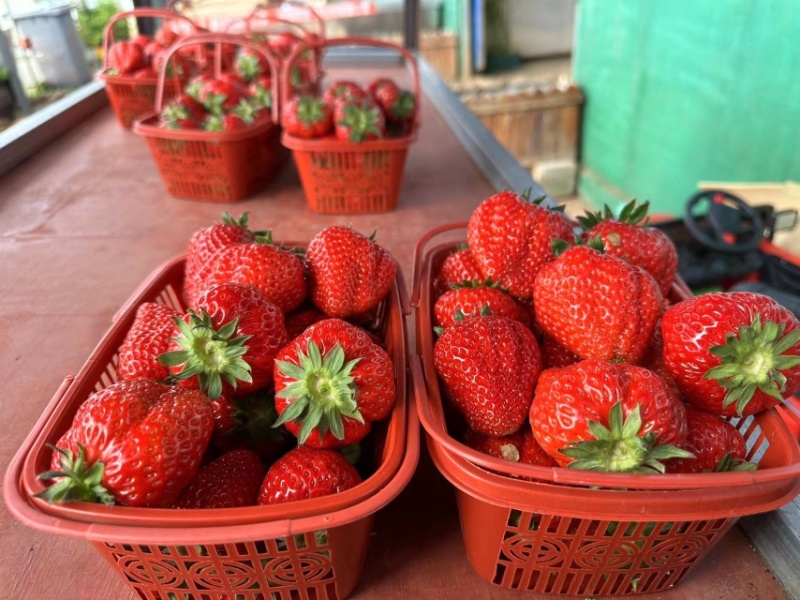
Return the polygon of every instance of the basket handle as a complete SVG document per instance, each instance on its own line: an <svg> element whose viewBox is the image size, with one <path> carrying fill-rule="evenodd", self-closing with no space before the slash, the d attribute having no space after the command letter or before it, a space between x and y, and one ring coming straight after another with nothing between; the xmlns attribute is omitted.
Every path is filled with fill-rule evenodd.
<svg viewBox="0 0 800 600"><path fill-rule="evenodd" d="M421 277L423 252L432 239L444 233L458 229L466 229L468 222L458 222L440 226L433 229L424 234L417 242L414 249L412 267L412 293L410 301L412 307L418 308L421 294Z"/></svg>
<svg viewBox="0 0 800 600"><path fill-rule="evenodd" d="M103 70L108 69L107 60L110 47L114 42L114 38L113 29L115 24L120 21L131 17L140 18L144 17L153 18L161 18L165 20L178 20L185 21L190 27L192 32L199 32L200 28L190 19L184 15L171 10L150 8L141 8L128 11L120 12L113 16L106 25L103 36Z"/></svg>
<svg viewBox="0 0 800 600"><path fill-rule="evenodd" d="M281 75L282 93L282 102L288 102L291 90L290 80L291 68L297 57L309 49L313 49L316 53L324 48L338 46L357 46L386 48L397 52L404 57L413 78L413 91L415 99L414 118L414 129L415 135L421 123L420 118L420 81L417 62L413 54L404 47L386 41L360 37L345 37L332 39L319 40L312 42L304 42L296 46L284 63Z"/></svg>
<svg viewBox="0 0 800 600"><path fill-rule="evenodd" d="M278 2L263 2L257 5L250 14L248 18L260 17L282 23L294 23L302 26L302 21L292 18L290 10L288 15L282 14L282 6L289 6L306 12L316 24L318 29L319 34L323 39L325 36L325 21L317 10L302 0L282 0ZM303 24L303 28L307 33L307 30Z"/></svg>
<svg viewBox="0 0 800 600"><path fill-rule="evenodd" d="M219 77L221 70L222 45L233 45L248 48L262 54L267 60L273 73L277 73L279 69L277 60L270 50L262 45L241 36L223 33L203 33L190 36L178 41L169 48L159 76L156 98L155 110L158 114L162 109L166 72L171 59L178 50L187 46L213 44L215 45L215 76ZM272 117L274 123L279 123L279 99L277 78L272 78L271 82L272 92ZM173 74L174 79L178 80L177 74Z"/></svg>

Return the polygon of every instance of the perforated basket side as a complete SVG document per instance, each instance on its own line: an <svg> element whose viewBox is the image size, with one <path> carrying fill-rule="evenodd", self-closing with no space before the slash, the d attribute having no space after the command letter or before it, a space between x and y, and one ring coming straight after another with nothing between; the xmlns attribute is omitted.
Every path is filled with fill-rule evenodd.
<svg viewBox="0 0 800 600"><path fill-rule="evenodd" d="M154 111L157 80L138 80L128 77L100 77L106 82L106 92L117 119L124 128L129 129L133 126L134 121ZM180 89L179 83L171 80L165 84L165 95L167 99L174 97Z"/></svg>

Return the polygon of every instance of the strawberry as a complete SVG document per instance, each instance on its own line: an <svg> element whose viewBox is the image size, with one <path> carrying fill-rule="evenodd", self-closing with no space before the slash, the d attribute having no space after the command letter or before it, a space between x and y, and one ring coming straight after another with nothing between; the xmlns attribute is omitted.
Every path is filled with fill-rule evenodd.
<svg viewBox="0 0 800 600"><path fill-rule="evenodd" d="M657 283L646 271L619 258L606 255L588 246L578 245L567 249L554 261L542 266L535 281L533 293L538 325L559 344L580 357L604 360L620 360L634 364L640 361L651 339L662 308L663 301Z"/></svg>
<svg viewBox="0 0 800 600"><path fill-rule="evenodd" d="M301 41L299 36L289 31L281 31L270 35L268 41L268 46L274 53L280 57L288 57L296 45Z"/></svg>
<svg viewBox="0 0 800 600"><path fill-rule="evenodd" d="M197 311L190 310L185 317L176 319L180 334L174 338L169 352L159 358L160 363L170 367L173 374L187 385L201 387L213 401L224 391L230 395L242 395L269 385L272 381L272 363L278 351L288 340L280 308L271 302L256 287L234 283L222 283L209 288L199 298L196 305Z"/></svg>
<svg viewBox="0 0 800 600"><path fill-rule="evenodd" d="M272 243L270 232L266 232L253 242L233 245L220 251L210 260L208 275L204 280L207 285L231 282L251 285L259 289L269 301L277 305L285 314L290 312L302 304L306 298L307 289L302 262L295 253Z"/></svg>
<svg viewBox="0 0 800 600"><path fill-rule="evenodd" d="M240 397L230 397L224 394L211 401L214 418L214 428L212 441L216 447L226 451L242 448L254 451L261 459L268 463L280 456L294 438L285 429L272 427L279 418L275 407L274 393L268 388Z"/></svg>
<svg viewBox="0 0 800 600"><path fill-rule="evenodd" d="M249 48L242 48L234 66L235 70L243 80L250 82L254 81L263 76L271 76L271 68L268 59L259 51Z"/></svg>
<svg viewBox="0 0 800 600"><path fill-rule="evenodd" d="M133 78L139 80L154 80L158 78L158 73L148 66L149 67L144 67L134 72L132 75Z"/></svg>
<svg viewBox="0 0 800 600"><path fill-rule="evenodd" d="M129 75L146 66L145 63L144 53L140 45L129 41L120 41L113 44L108 51L107 62L108 68L114 70L117 75Z"/></svg>
<svg viewBox="0 0 800 600"><path fill-rule="evenodd" d="M529 416L534 436L543 449L561 465L581 469L615 472L665 472L660 460L674 457L691 458L691 454L677 447L685 442L687 431L685 408L679 399L657 375L643 368L621 363L613 363L596 360L586 360L564 368L544 370L540 375Z"/></svg>
<svg viewBox="0 0 800 600"><path fill-rule="evenodd" d="M692 473L730 471L755 470L757 465L746 462L747 449L745 439L737 429L719 417L686 405L687 427L687 439L680 447L694 455L695 459L674 459L665 462L667 472L678 473Z"/></svg>
<svg viewBox="0 0 800 600"><path fill-rule="evenodd" d="M622 209L619 217L615 218L607 204L602 211L588 213L584 216L576 218L585 230L583 237L587 242L590 238L598 237L602 239L606 254L622 258L628 262L640 266L654 277L660 287L663 296L667 296L674 280L677 270L677 250L671 240L661 230L648 226L647 214L649 201L639 206L634 199Z"/></svg>
<svg viewBox="0 0 800 600"><path fill-rule="evenodd" d="M357 84L351 81L345 80L341 80L333 83L327 88L323 95L323 99L326 105L334 107L339 101L360 100L367 98L367 93Z"/></svg>
<svg viewBox="0 0 800 600"><path fill-rule="evenodd" d="M287 134L303 138L318 138L329 134L333 129L333 117L331 108L322 101L311 96L296 96L287 103L282 113L282 122L284 129Z"/></svg>
<svg viewBox="0 0 800 600"><path fill-rule="evenodd" d="M186 94L180 94L168 103L161 113L162 120L168 128L177 129L182 129L199 128L199 124L206 118L206 112L202 105Z"/></svg>
<svg viewBox="0 0 800 600"><path fill-rule="evenodd" d="M767 296L744 292L704 294L681 302L667 309L661 323L664 347L663 356L665 364L687 402L700 409L716 414L729 416L754 414L774 406L800 389L800 321L788 310Z"/></svg>
<svg viewBox="0 0 800 600"><path fill-rule="evenodd" d="M155 41L151 41L151 42L144 46L142 48L145 64L151 67L154 63L155 56L163 51L163 47Z"/></svg>
<svg viewBox="0 0 800 600"><path fill-rule="evenodd" d="M546 467L553 467L558 466L556 462L540 445L536 440L531 429L526 427L523 431L523 441L520 450L520 463Z"/></svg>
<svg viewBox="0 0 800 600"><path fill-rule="evenodd" d="M381 78L371 83L368 87L368 91L382 109L388 122L397 123L409 123L413 121L415 106L415 98L413 94L406 90L401 90L392 80Z"/></svg>
<svg viewBox="0 0 800 600"><path fill-rule="evenodd" d="M235 114L217 115L213 114L208 116L202 124L202 128L207 131L212 132L230 133L247 130L249 126L242 118Z"/></svg>
<svg viewBox="0 0 800 600"><path fill-rule="evenodd" d="M639 365L655 373L665 381L676 394L680 395L680 391L674 379L670 373L663 359L663 338L659 321L656 327L653 336L649 344Z"/></svg>
<svg viewBox="0 0 800 600"><path fill-rule="evenodd" d="M489 280L483 283L476 280L463 282L440 297L434 305L434 324L441 328L447 328L457 321L482 316L486 313L510 318L528 325L528 312L514 299Z"/></svg>
<svg viewBox="0 0 800 600"><path fill-rule="evenodd" d="M164 380L169 376L169 369L158 362L158 357L166 351L170 344L170 339L177 331L173 319L179 315L173 308L155 303L143 303L138 308L132 325L119 349L118 356L117 375L119 380L149 379Z"/></svg>
<svg viewBox="0 0 800 600"><path fill-rule="evenodd" d="M325 314L313 308L293 312L286 317L285 323L290 342L305 331L311 325L327 318Z"/></svg>
<svg viewBox="0 0 800 600"><path fill-rule="evenodd" d="M208 399L200 391L167 386L148 380L135 380L116 383L91 395L79 408L68 431L63 435L52 455L51 470L38 477L56 482L37 496L53 502L82 500L133 506L162 506L172 504L197 470L211 436L213 417Z"/></svg>
<svg viewBox="0 0 800 600"><path fill-rule="evenodd" d="M496 437L484 435L476 432L468 428L464 435L463 443L476 451L512 462L519 462L521 450L523 442L523 434L519 432L509 435Z"/></svg>
<svg viewBox="0 0 800 600"><path fill-rule="evenodd" d="M543 364L545 369L565 367L580 362L581 358L560 345L549 335L543 334L540 348L543 360Z"/></svg>
<svg viewBox="0 0 800 600"><path fill-rule="evenodd" d="M207 79L202 82L198 92L198 99L210 113L218 115L231 110L236 107L245 95L244 90L240 87L231 83L217 79ZM191 95L191 91L186 92Z"/></svg>
<svg viewBox="0 0 800 600"><path fill-rule="evenodd" d="M175 503L173 508L190 509L216 509L257 505L261 485L264 475L264 469L257 455L249 450L240 449L228 452L200 469L183 491Z"/></svg>
<svg viewBox="0 0 800 600"><path fill-rule="evenodd" d="M464 281L483 280L484 278L472 254L465 245L446 257L433 284L435 294L439 296L458 284Z"/></svg>
<svg viewBox="0 0 800 600"><path fill-rule="evenodd" d="M249 88L249 82L235 71L227 71L219 74L218 80L223 82L233 87L239 92L243 93Z"/></svg>
<svg viewBox="0 0 800 600"><path fill-rule="evenodd" d="M169 26L165 25L158 30L154 35L154 41L165 48L177 42L180 35Z"/></svg>
<svg viewBox="0 0 800 600"><path fill-rule="evenodd" d="M130 40L131 42L138 45L143 49L149 45L152 41L147 35L139 34Z"/></svg>
<svg viewBox="0 0 800 600"><path fill-rule="evenodd" d="M534 387L541 368L541 358L537 342L531 331L519 322L505 317L487 316L456 323L444 330L434 347L434 364L454 405L464 416L470 428L485 435L502 436L515 433L523 424L533 397Z"/></svg>
<svg viewBox="0 0 800 600"><path fill-rule="evenodd" d="M334 107L334 120L335 134L338 139L357 143L382 138L385 130L385 118L381 110L369 101L342 101Z"/></svg>
<svg viewBox="0 0 800 600"><path fill-rule="evenodd" d="M184 93L196 100L200 103L200 94L202 89L211 82L215 80L209 74L201 74L192 78L184 88Z"/></svg>
<svg viewBox="0 0 800 600"><path fill-rule="evenodd" d="M160 73L162 70L166 69L165 73L168 77L173 75L184 76L188 76L191 71L192 66L188 59L180 54L174 54L170 57L168 65L165 62L169 54L167 50L162 50L154 53L151 58L152 64L155 71Z"/></svg>
<svg viewBox="0 0 800 600"><path fill-rule="evenodd" d="M338 451L311 448L306 446L301 446L284 455L270 467L263 481L258 500L261 505L279 504L335 494L354 487L362 481L355 468Z"/></svg>
<svg viewBox="0 0 800 600"><path fill-rule="evenodd" d="M195 232L190 240L186 258L183 295L186 302L189 306L194 306L197 298L208 286L205 282L208 273L202 271L211 258L220 250L232 245L252 242L255 238L255 234L248 229L248 212L243 213L239 219L233 218L225 211L222 216L222 222L210 226Z"/></svg>
<svg viewBox="0 0 800 600"><path fill-rule="evenodd" d="M534 280L540 268L556 258L550 244L554 238L569 241L573 240L572 227L560 210L546 208L540 204L544 197L529 201L526 197L505 190L485 200L472 213L468 225L468 241L470 250L482 273L482 278L491 278L519 299L528 300L532 297Z"/></svg>
<svg viewBox="0 0 800 600"><path fill-rule="evenodd" d="M274 372L277 410L280 416L276 424L281 424L298 437L299 443L322 447L344 446L359 441L370 431L366 424L383 419L389 415L396 402L393 363L386 351L372 341L366 331L339 319L327 319L314 324L280 351L275 360Z"/></svg>
<svg viewBox="0 0 800 600"><path fill-rule="evenodd" d="M259 76L248 85L248 91L250 98L250 102L259 108L267 110L271 109L273 103L272 94L272 82L269 76Z"/></svg>
<svg viewBox="0 0 800 600"><path fill-rule="evenodd" d="M310 298L315 306L330 317L345 318L372 310L385 298L391 289L397 270L396 263L390 254L374 241L374 234L368 238L348 227L336 225L325 228L312 239L307 248L306 261Z"/></svg>

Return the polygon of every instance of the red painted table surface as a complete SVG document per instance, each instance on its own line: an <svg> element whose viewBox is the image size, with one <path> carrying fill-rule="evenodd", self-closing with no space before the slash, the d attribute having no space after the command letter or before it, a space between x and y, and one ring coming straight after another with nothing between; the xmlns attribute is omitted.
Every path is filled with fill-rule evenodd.
<svg viewBox="0 0 800 600"><path fill-rule="evenodd" d="M0 466L4 469L65 376L76 373L110 323L113 314L140 283L161 262L184 251L191 233L215 221L226 208L236 215L250 210L252 226L272 229L276 239L307 240L328 224L349 224L366 234L377 228L379 242L397 257L410 284L413 243L426 231L441 223L466 220L477 204L492 192L487 180L469 158L434 107L425 104L421 135L410 151L399 209L383 215L326 216L313 213L306 207L295 170L290 167L272 186L256 197L231 206L176 200L165 192L144 140L119 128L109 110L102 111L0 180L0 365L4 378L0 440ZM434 468L424 449L420 466L406 492L379 514L361 584L352 599L519 599L538 596L501 590L482 581L470 568L463 549L453 490ZM0 598L12 600L97 600L133 598L131 593L87 542L44 534L22 526L2 506L0 514ZM787 597L738 529L734 529L710 556L676 590L651 598L682 599L769 600Z"/></svg>

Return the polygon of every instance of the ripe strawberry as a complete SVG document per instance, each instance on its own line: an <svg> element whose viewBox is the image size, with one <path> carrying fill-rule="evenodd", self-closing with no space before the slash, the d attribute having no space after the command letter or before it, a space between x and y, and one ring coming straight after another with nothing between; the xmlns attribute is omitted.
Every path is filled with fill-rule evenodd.
<svg viewBox="0 0 800 600"><path fill-rule="evenodd" d="M529 329L517 321L503 317L487 316L454 324L445 330L434 346L434 364L454 405L464 416L470 428L485 435L500 436L516 433L523 424L533 397L534 387L541 368L540 352L535 338Z"/></svg>
<svg viewBox="0 0 800 600"><path fill-rule="evenodd" d="M401 90L391 79L379 78L371 83L368 87L368 91L382 109L386 118L387 122L398 123L410 123L413 119L415 108L415 98L413 94L406 90Z"/></svg>
<svg viewBox="0 0 800 600"><path fill-rule="evenodd" d="M674 379L670 373L663 359L663 338L659 321L656 326L653 336L649 344L639 365L655 373L665 381L674 392L680 396L680 391Z"/></svg>
<svg viewBox="0 0 800 600"><path fill-rule="evenodd" d="M149 379L164 380L169 376L169 369L158 362L158 357L166 351L170 344L170 339L176 332L174 319L179 314L171 307L154 303L144 303L138 307L134 321L119 349L118 356L117 375L119 380Z"/></svg>
<svg viewBox="0 0 800 600"><path fill-rule="evenodd" d="M586 241L594 237L600 237L604 243L605 254L619 257L632 264L638 265L652 275L659 285L662 293L666 297L670 290L677 271L677 251L672 241L659 229L648 227L647 213L649 201L639 206L634 199L623 208L618 218L614 217L609 207L604 205L603 211L589 212L578 220L585 230L583 237Z"/></svg>
<svg viewBox="0 0 800 600"><path fill-rule="evenodd" d="M158 358L161 363L170 367L173 374L187 385L201 387L213 401L224 391L230 395L242 395L270 384L272 380L272 363L278 351L288 341L281 310L253 286L230 283L222 283L209 288L199 298L196 305L197 312L190 310L183 319L175 319L181 334L172 340L171 351Z"/></svg>
<svg viewBox="0 0 800 600"><path fill-rule="evenodd" d="M248 89L249 83L248 81L236 72L232 71L227 71L220 74L218 80L230 85L242 93Z"/></svg>
<svg viewBox="0 0 800 600"><path fill-rule="evenodd" d="M107 60L108 69L113 69L116 74L121 75L129 75L146 66L143 49L138 44L128 41L120 41L115 43L109 48Z"/></svg>
<svg viewBox="0 0 800 600"><path fill-rule="evenodd" d="M71 426L58 443L51 460L51 470L38 477L56 482L37 496L53 502L81 500L133 506L162 506L172 504L197 470L211 436L213 417L208 399L200 391L166 386L147 379L116 383L92 395L79 407Z"/></svg>
<svg viewBox="0 0 800 600"><path fill-rule="evenodd" d="M556 462L540 445L536 440L531 429L526 427L523 432L523 442L520 451L520 463L546 467L553 467L558 466Z"/></svg>
<svg viewBox="0 0 800 600"><path fill-rule="evenodd" d="M351 81L345 80L341 80L332 83L326 90L323 95L324 102L329 106L334 107L339 101L361 100L367 98L367 93L357 84Z"/></svg>
<svg viewBox="0 0 800 600"><path fill-rule="evenodd" d="M385 130L385 118L381 109L370 102L364 101L342 101L334 107L334 120L335 134L338 139L357 143L382 138Z"/></svg>
<svg viewBox="0 0 800 600"><path fill-rule="evenodd" d="M154 41L164 47L172 46L181 36L169 26L162 26L154 35Z"/></svg>
<svg viewBox="0 0 800 600"><path fill-rule="evenodd" d="M257 80L260 76L271 76L271 68L268 59L259 51L249 48L242 48L239 55L236 60L234 68L241 78L249 82Z"/></svg>
<svg viewBox="0 0 800 600"><path fill-rule="evenodd" d="M134 72L132 76L134 79L141 80L156 80L158 77L158 73L148 66L146 66Z"/></svg>
<svg viewBox="0 0 800 600"><path fill-rule="evenodd" d="M463 442L467 446L479 452L512 462L519 462L521 450L523 442L523 436L522 432L518 432L508 435L496 437L485 435L474 431L468 428L465 432Z"/></svg>
<svg viewBox="0 0 800 600"><path fill-rule="evenodd" d="M313 308L294 312L286 317L285 323L290 342L305 331L311 325L327 318L325 314Z"/></svg>
<svg viewBox="0 0 800 600"><path fill-rule="evenodd" d="M747 415L757 413L777 404L800 389L800 321L788 310L767 296L743 292L705 294L681 302L667 309L661 323L664 347L663 355L665 364L687 402L700 409L719 415Z"/></svg>
<svg viewBox="0 0 800 600"><path fill-rule="evenodd" d="M651 339L662 308L662 297L656 281L644 270L617 257L605 255L591 247L580 245L569 248L554 261L543 266L536 277L533 292L537 321L540 327L563 347L581 357L603 360L620 360L634 364L640 361Z"/></svg>
<svg viewBox="0 0 800 600"><path fill-rule="evenodd" d="M288 57L296 45L301 41L299 36L289 31L281 31L270 35L267 42L270 49L279 57Z"/></svg>
<svg viewBox="0 0 800 600"><path fill-rule="evenodd" d="M275 360L276 409L280 415L277 424L281 424L298 437L299 443L322 447L344 446L359 441L370 431L364 424L383 419L389 415L396 402L393 363L386 351L372 341L366 331L339 319L328 319L315 324L281 350Z"/></svg>
<svg viewBox="0 0 800 600"><path fill-rule="evenodd" d="M446 257L433 284L435 294L439 296L452 288L452 286L460 283L464 281L483 280L484 278L473 256L465 244L464 247L459 249Z"/></svg>
<svg viewBox="0 0 800 600"><path fill-rule="evenodd" d="M736 428L719 417L686 405L687 427L687 439L680 447L694 455L695 459L674 459L665 462L667 472L676 473L693 473L727 471L755 470L757 465L746 462L746 441Z"/></svg>
<svg viewBox="0 0 800 600"><path fill-rule="evenodd" d="M261 505L279 504L336 494L361 484L361 479L355 468L337 451L311 448L306 446L299 446L282 457L271 466L263 481L258 500Z"/></svg>
<svg viewBox="0 0 800 600"><path fill-rule="evenodd" d="M233 245L223 249L210 260L208 275L204 280L207 285L232 282L251 285L259 289L269 301L277 305L285 314L290 312L302 304L306 298L307 288L305 280L303 264L296 254L272 243L271 235L267 232L252 242Z"/></svg>
<svg viewBox="0 0 800 600"><path fill-rule="evenodd" d="M207 74L201 74L192 78L184 88L184 93L201 103L200 96L201 90L207 85L215 79Z"/></svg>
<svg viewBox="0 0 800 600"><path fill-rule="evenodd" d="M223 394L211 402L214 418L214 428L212 440L215 446L226 451L243 448L253 451L266 463L270 463L285 451L294 438L285 429L273 427L279 416L275 407L274 394L269 388L240 397L229 397Z"/></svg>
<svg viewBox="0 0 800 600"><path fill-rule="evenodd" d="M206 112L202 105L186 94L182 94L171 100L161 113L162 120L168 128L177 129L184 129L197 128L206 116Z"/></svg>
<svg viewBox="0 0 800 600"><path fill-rule="evenodd" d="M145 47L149 45L153 41L146 35L142 34L138 34L133 38L130 41L140 46L144 50Z"/></svg>
<svg viewBox="0 0 800 600"><path fill-rule="evenodd" d="M153 41L142 47L144 58L145 64L151 67L154 63L155 56L163 51L163 47L155 41Z"/></svg>
<svg viewBox="0 0 800 600"><path fill-rule="evenodd" d="M543 333L540 349L542 354L544 369L556 368L562 368L580 362L581 358L560 345L549 335Z"/></svg>
<svg viewBox="0 0 800 600"><path fill-rule="evenodd" d="M208 111L214 114L221 114L231 110L236 107L245 96L243 89L228 82L217 79L206 79L200 88L198 94L198 99Z"/></svg>
<svg viewBox="0 0 800 600"><path fill-rule="evenodd" d="M534 280L540 268L556 258L550 245L554 238L571 242L573 238L572 227L561 212L541 206L542 198L530 201L525 197L505 190L483 201L471 215L468 226L468 241L470 250L481 271L483 278L491 278L519 299L528 300L532 297Z"/></svg>
<svg viewBox="0 0 800 600"><path fill-rule="evenodd" d="M330 134L333 129L333 117L331 108L322 101L311 96L296 96L287 103L282 113L282 122L284 129L287 134L303 138L318 138Z"/></svg>
<svg viewBox="0 0 800 600"><path fill-rule="evenodd" d="M172 55L169 59L169 63L165 63L169 54L167 50L163 49L154 53L151 58L153 69L159 73L165 69L166 76L170 77L175 74L179 76L187 76L191 73L192 66L187 58L177 53Z"/></svg>
<svg viewBox="0 0 800 600"><path fill-rule="evenodd" d="M258 505L258 498L264 474L264 468L256 454L246 449L241 449L228 452L200 469L183 491L175 503L173 508L190 509L226 508Z"/></svg>
<svg viewBox="0 0 800 600"><path fill-rule="evenodd" d="M212 115L208 116L202 124L202 128L207 131L214 132L228 133L247 130L249 126L242 118L235 114L217 115Z"/></svg>
<svg viewBox="0 0 800 600"><path fill-rule="evenodd" d="M189 306L194 306L197 298L208 286L205 282L208 273L202 272L204 267L215 254L222 249L232 245L253 242L256 235L248 229L248 212L243 213L238 220L232 217L225 211L222 216L222 222L210 226L195 232L190 240L186 258L183 295L186 302Z"/></svg>
<svg viewBox="0 0 800 600"><path fill-rule="evenodd" d="M477 281L464 281L440 297L434 305L434 323L437 327L446 328L454 324L458 320L462 320L484 316L484 313L511 318L527 325L528 321L528 314L521 304L499 288L491 280L481 283Z"/></svg>
<svg viewBox="0 0 800 600"><path fill-rule="evenodd" d="M678 457L691 458L690 454L676 447L684 443L687 433L685 409L679 399L658 376L643 368L625 364L593 360L586 360L564 368L546 370L540 375L529 417L534 436L544 450L562 466L569 465L573 468L614 472L665 472L660 459Z"/></svg>
<svg viewBox="0 0 800 600"><path fill-rule="evenodd" d="M250 102L259 108L266 110L268 115L273 103L272 94L272 83L270 77L262 75L253 80L248 87L248 91L250 98Z"/></svg>
<svg viewBox="0 0 800 600"><path fill-rule="evenodd" d="M374 235L368 238L346 226L330 226L318 233L307 246L306 261L310 297L314 305L330 317L344 318L367 312L376 307L388 294L396 277L397 265L391 255L374 241Z"/></svg>

